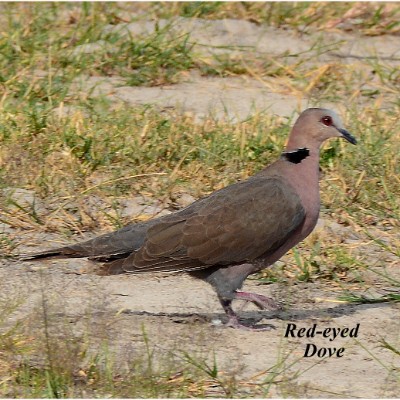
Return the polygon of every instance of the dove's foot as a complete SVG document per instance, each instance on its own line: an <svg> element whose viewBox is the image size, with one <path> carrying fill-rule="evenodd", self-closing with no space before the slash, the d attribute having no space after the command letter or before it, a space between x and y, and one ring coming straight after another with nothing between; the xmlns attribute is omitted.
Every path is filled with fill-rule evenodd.
<svg viewBox="0 0 400 400"><path fill-rule="evenodd" d="M269 330L274 328L274 326L265 324L263 325L246 325L241 323L232 308L232 299L226 299L220 298L220 301L228 317L228 320L225 326L228 327L250 331L264 331ZM240 293L239 297L244 294L246 298L244 300L250 301L254 302L255 297L259 303L268 298L264 298L264 296L251 294L242 292L236 292L236 294ZM248 299L249 294L252 299L252 300Z"/></svg>
<svg viewBox="0 0 400 400"><path fill-rule="evenodd" d="M270 309L277 310L281 308L274 300L274 299L259 294L239 291L236 291L235 296L236 299L243 300L247 302L251 302L261 309Z"/></svg>

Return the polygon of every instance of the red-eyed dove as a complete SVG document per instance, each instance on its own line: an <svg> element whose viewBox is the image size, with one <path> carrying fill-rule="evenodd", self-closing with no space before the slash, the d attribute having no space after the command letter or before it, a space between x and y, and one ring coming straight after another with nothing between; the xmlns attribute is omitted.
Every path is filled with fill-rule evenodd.
<svg viewBox="0 0 400 400"><path fill-rule="evenodd" d="M271 299L261 295L239 291L248 276L269 266L311 233L317 223L320 207L319 180L319 153L321 144L327 139L337 137L343 138L355 145L357 140L345 129L336 113L327 109L309 108L301 114L292 128L285 150L278 160L248 179L228 186L196 201L187 207L174 213L144 222L129 225L121 229L78 244L63 247L28 256L37 259L49 257L87 257L92 260L104 262L102 274L161 272L181 271L205 280L213 286L228 317L227 326L243 328L231 306L232 300L240 299L252 302L262 309L272 304Z"/></svg>

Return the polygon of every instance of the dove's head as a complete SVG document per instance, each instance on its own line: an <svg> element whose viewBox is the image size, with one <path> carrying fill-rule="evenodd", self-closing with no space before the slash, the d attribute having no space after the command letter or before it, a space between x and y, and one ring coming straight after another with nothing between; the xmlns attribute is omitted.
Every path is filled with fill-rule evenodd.
<svg viewBox="0 0 400 400"><path fill-rule="evenodd" d="M317 108L309 108L301 113L294 125L288 140L287 149L289 150L293 150L297 148L305 148L314 149L319 148L324 141L330 138L339 137L345 139L352 144L356 144L357 140L346 130L337 114L333 111L327 109Z"/></svg>

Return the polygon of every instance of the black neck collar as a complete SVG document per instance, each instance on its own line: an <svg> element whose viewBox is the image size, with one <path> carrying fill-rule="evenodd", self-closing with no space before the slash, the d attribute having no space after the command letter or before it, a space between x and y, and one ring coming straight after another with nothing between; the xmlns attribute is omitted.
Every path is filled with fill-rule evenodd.
<svg viewBox="0 0 400 400"><path fill-rule="evenodd" d="M297 149L292 151L284 152L282 153L281 158L282 158L292 163L297 164L299 163L309 156L310 152L311 151L307 148L299 148Z"/></svg>

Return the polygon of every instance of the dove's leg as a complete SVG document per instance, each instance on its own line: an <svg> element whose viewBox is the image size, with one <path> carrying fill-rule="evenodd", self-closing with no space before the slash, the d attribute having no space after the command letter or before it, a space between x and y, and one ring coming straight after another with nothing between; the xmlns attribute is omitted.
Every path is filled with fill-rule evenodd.
<svg viewBox="0 0 400 400"><path fill-rule="evenodd" d="M251 330L265 330L264 328L255 326L247 326L240 323L236 314L232 308L232 301L236 299L253 302L257 306L262 309L267 308L274 304L273 300L261 295L239 291L248 275L254 271L254 266L251 264L242 264L226 267L212 267L208 269L194 272L192 275L205 280L212 285L217 293L220 302L228 318L227 326Z"/></svg>

